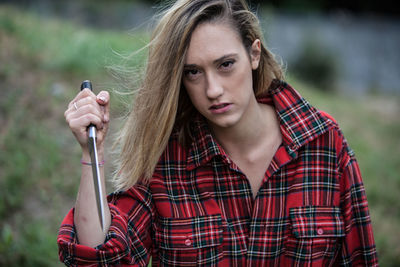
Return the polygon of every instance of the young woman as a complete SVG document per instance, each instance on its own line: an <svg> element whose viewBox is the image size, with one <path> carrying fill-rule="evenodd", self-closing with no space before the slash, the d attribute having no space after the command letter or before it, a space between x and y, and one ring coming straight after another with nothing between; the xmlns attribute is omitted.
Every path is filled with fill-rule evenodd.
<svg viewBox="0 0 400 267"><path fill-rule="evenodd" d="M69 212L62 224L58 239L61 260L68 265L114 266L146 266L152 256L153 265L200 266L378 266L377 258L366 197L359 170L354 155L333 118L309 105L295 90L283 81L282 70L262 42L262 36L257 19L243 0L179 0L163 14L149 44L149 56L143 85L136 95L133 107L117 141L120 148L117 170L114 180L117 190L105 200L107 234L103 234L98 219L90 166L83 165L81 182L75 208ZM103 159L104 143L109 121L109 94L104 91L96 95L85 89L71 101L64 115L83 150L82 161L89 161L86 127L92 122L98 129L99 158Z"/></svg>

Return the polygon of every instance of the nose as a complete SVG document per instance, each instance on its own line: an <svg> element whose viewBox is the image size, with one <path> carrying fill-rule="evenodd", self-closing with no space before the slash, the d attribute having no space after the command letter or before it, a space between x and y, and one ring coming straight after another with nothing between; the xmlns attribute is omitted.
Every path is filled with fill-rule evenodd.
<svg viewBox="0 0 400 267"><path fill-rule="evenodd" d="M222 95L224 91L223 87L218 78L211 74L207 75L206 94L209 99L216 99Z"/></svg>

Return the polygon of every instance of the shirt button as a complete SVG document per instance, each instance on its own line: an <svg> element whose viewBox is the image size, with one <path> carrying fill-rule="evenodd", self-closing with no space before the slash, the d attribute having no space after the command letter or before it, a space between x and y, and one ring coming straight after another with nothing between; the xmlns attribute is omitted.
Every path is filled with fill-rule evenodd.
<svg viewBox="0 0 400 267"><path fill-rule="evenodd" d="M321 228L319 228L318 230L317 228L317 233L318 235L322 235L324 232L325 231Z"/></svg>
<svg viewBox="0 0 400 267"><path fill-rule="evenodd" d="M185 245L187 246L191 246L192 242L189 238L185 240Z"/></svg>

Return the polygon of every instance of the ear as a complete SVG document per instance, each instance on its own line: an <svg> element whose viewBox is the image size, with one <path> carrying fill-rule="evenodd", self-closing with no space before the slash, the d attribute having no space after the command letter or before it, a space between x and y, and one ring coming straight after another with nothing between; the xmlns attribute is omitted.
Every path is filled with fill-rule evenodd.
<svg viewBox="0 0 400 267"><path fill-rule="evenodd" d="M261 54L261 41L258 39L256 39L253 43L251 47L250 56L252 69L255 70L258 68Z"/></svg>

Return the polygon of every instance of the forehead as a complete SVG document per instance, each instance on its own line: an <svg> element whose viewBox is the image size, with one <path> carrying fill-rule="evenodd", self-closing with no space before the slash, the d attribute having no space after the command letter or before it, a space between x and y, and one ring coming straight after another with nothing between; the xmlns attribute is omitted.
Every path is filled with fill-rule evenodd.
<svg viewBox="0 0 400 267"><path fill-rule="evenodd" d="M185 60L185 64L199 64L214 60L224 55L236 53L236 54L245 53L245 50L241 38L238 33L225 23L202 23L196 27L192 34Z"/></svg>

